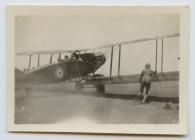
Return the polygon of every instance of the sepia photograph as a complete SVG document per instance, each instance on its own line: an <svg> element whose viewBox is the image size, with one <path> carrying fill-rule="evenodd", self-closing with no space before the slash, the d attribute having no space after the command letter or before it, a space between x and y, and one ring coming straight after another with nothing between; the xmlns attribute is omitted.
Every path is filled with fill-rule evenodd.
<svg viewBox="0 0 195 140"><path fill-rule="evenodd" d="M127 6L103 7L99 6L69 6L8 6L8 115L8 131L41 132L68 132L91 133L146 134L160 134L183 135L187 133L187 105L188 56L188 7L184 6L174 6L166 7L150 6L146 7L140 6L135 7Z"/></svg>

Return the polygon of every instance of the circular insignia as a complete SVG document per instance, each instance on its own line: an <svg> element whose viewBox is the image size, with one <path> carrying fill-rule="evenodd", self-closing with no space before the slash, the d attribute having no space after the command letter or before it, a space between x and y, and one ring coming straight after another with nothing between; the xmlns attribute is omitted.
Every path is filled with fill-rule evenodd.
<svg viewBox="0 0 195 140"><path fill-rule="evenodd" d="M57 67L55 71L55 77L58 79L62 79L64 76L64 72L62 68L61 67Z"/></svg>

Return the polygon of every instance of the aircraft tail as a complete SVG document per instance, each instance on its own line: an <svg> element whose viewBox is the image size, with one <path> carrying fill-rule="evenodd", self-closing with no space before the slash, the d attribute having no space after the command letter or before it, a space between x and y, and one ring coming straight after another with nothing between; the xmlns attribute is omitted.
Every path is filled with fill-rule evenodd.
<svg viewBox="0 0 195 140"><path fill-rule="evenodd" d="M19 76L23 75L23 72L17 68L15 68L15 77L19 77Z"/></svg>

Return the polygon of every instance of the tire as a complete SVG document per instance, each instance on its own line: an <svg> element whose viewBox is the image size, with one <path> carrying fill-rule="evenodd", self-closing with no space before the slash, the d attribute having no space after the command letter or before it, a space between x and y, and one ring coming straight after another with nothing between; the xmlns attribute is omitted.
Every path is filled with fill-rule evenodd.
<svg viewBox="0 0 195 140"><path fill-rule="evenodd" d="M103 84L98 84L96 87L96 91L99 93L105 93L105 85Z"/></svg>

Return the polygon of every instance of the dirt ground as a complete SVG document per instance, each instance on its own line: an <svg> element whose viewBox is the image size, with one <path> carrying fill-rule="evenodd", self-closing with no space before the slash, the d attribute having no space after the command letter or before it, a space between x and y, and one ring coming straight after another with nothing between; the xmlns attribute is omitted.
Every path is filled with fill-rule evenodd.
<svg viewBox="0 0 195 140"><path fill-rule="evenodd" d="M148 102L144 104L137 100L136 95L139 91L139 84L131 84L111 85L107 85L105 94L97 94L94 88L85 88L82 93L78 93L74 92L74 83L65 83L48 85L44 85L34 86L28 97L23 90L16 91L15 106L15 123L20 124L52 124L61 123L82 122L116 124L162 124L177 123L179 122L178 89L178 82L159 82L157 83L153 83L151 88L150 95Z"/></svg>

